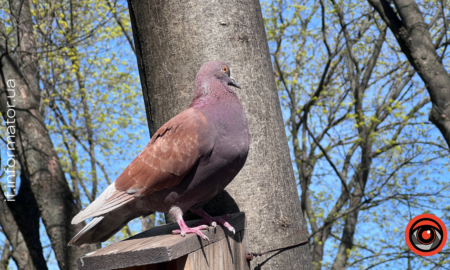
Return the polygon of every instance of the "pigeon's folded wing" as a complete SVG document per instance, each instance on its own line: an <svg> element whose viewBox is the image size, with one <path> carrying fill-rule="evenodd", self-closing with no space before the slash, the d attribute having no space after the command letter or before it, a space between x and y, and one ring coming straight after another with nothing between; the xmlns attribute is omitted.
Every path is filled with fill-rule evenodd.
<svg viewBox="0 0 450 270"><path fill-rule="evenodd" d="M144 149L127 167L116 180L115 183L111 184L93 203L73 218L72 224L78 223L88 218L102 215L115 209L140 197L165 188L170 188L178 184L186 176L202 155L207 155L212 150L214 143L210 131L207 120L202 113L193 108L184 111L169 121L164 125L153 135L151 140Z"/></svg>

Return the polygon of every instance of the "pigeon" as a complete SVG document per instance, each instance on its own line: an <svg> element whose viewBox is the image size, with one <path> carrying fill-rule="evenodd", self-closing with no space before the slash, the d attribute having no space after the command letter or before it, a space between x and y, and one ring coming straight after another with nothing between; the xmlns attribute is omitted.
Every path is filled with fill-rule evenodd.
<svg viewBox="0 0 450 270"><path fill-rule="evenodd" d="M157 211L167 213L177 221L180 229L172 232L179 235L195 234L207 241L210 241L201 230L208 229L208 225L215 227L219 223L235 234L234 228L226 220L226 216L213 218L203 211L202 207L229 184L243 167L248 156L250 136L247 118L238 96L230 86L241 88L231 76L229 67L224 61L209 61L202 65L195 79L193 100L188 108L164 124L152 137L150 141L138 156L132 161L112 184L93 202L73 218L72 224L77 224L89 218L93 218L82 230L78 232L68 244L69 246L104 242L121 229L131 220L140 216L147 216ZM189 210L204 219L198 226L188 227L183 220L183 214Z"/></svg>

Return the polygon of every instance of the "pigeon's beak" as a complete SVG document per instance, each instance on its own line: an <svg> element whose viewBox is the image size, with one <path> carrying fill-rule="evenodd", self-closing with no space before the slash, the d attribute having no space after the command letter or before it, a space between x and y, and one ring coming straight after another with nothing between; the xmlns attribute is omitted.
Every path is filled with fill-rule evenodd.
<svg viewBox="0 0 450 270"><path fill-rule="evenodd" d="M230 76L229 79L230 77L230 82L228 82L228 85L234 86L235 87L241 89L240 85L236 82L234 78Z"/></svg>

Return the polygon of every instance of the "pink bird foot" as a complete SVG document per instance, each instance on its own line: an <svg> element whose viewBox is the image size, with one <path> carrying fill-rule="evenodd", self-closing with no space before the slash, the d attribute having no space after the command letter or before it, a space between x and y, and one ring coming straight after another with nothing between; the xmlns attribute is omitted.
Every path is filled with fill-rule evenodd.
<svg viewBox="0 0 450 270"><path fill-rule="evenodd" d="M173 230L172 233L175 234L179 234L184 237L187 234L194 233L200 237L204 240L210 242L209 238L200 231L201 230L208 229L208 226L204 225L199 226L190 228L186 225L182 217L182 212L180 208L175 206L170 209L169 214L176 218L178 224L180 228L179 230Z"/></svg>
<svg viewBox="0 0 450 270"><path fill-rule="evenodd" d="M231 216L227 214L222 216L223 217L212 217L202 210L194 210L190 209L191 211L192 212L202 217L204 221L200 221L192 226L197 226L202 224L206 224L211 226L215 228L217 225L217 223L221 224L226 227L229 231L235 234L235 229L224 219L228 219L232 217Z"/></svg>
<svg viewBox="0 0 450 270"><path fill-rule="evenodd" d="M181 226L180 225L181 229L172 231L173 234L179 234L184 237L187 234L195 233L196 234L204 240L210 242L209 238L200 231L201 230L209 229L207 225L203 225L190 228L185 224L183 225L185 226Z"/></svg>

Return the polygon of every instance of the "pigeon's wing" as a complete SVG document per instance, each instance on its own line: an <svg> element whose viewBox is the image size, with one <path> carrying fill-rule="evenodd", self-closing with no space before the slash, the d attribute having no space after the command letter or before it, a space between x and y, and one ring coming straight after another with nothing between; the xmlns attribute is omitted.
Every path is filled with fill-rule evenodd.
<svg viewBox="0 0 450 270"><path fill-rule="evenodd" d="M90 205L84 210L79 213L72 221L73 224L78 223L88 218L102 215L115 209L140 197L165 188L170 188L176 185L186 176L202 155L206 155L211 152L214 142L207 120L203 114L194 108L191 108L184 111L169 121L164 125L153 135L151 140L140 154L130 163L113 184L112 184Z"/></svg>
<svg viewBox="0 0 450 270"><path fill-rule="evenodd" d="M145 195L166 188L170 188L178 184L191 169L199 159L201 154L205 154L211 150L214 142L209 134L208 122L204 115L195 109L188 109L175 117L160 128L153 136L151 140L145 148L130 164L119 177L115 183L116 189L124 191L135 196Z"/></svg>

